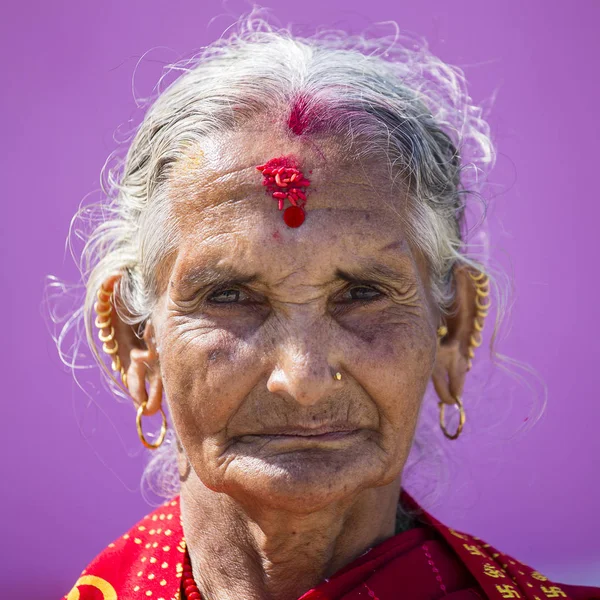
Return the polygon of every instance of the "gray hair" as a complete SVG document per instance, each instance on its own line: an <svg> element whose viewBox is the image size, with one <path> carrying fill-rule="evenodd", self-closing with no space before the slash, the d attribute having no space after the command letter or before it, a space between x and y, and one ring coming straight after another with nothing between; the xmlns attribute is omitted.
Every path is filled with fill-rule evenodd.
<svg viewBox="0 0 600 600"><path fill-rule="evenodd" d="M335 136L349 154L365 160L376 160L387 168L391 182L399 182L408 191L409 205L406 228L411 241L428 260L433 296L442 313L448 312L454 297L452 267L462 263L484 270L487 248L485 233L476 245L469 237L471 229L482 223L485 209L480 189L495 161L495 151L482 109L472 104L463 72L431 54L425 42L397 34L372 38L338 31L323 31L308 37L296 36L288 29L274 27L254 11L238 20L237 27L190 59L168 65L161 80L173 73L179 75L170 85L158 93L134 135L123 160L112 154L102 171L102 202L80 208L72 221L69 239L75 223L87 223L97 218L84 244L79 263L86 300L68 319L55 338L63 361L62 343L68 330L83 322L85 338L114 395L124 395L97 342L93 307L100 284L113 273L123 275L117 284L119 316L141 334L162 292L158 286L171 254L178 248L178 230L172 213L167 186L173 166L205 138L238 129L252 117L266 113L286 116L300 97L316 133ZM177 492L179 483L174 458L175 437L171 428L164 446L154 452L144 475L156 492L168 497ZM414 450L432 452L437 443L425 440L432 426L423 415L415 440ZM77 326L77 343L70 366L75 364L82 336ZM51 276L47 290L63 285ZM467 227L467 209L471 207L474 222ZM495 284L492 288L497 300L501 297ZM84 226L74 232L80 237Z"/></svg>

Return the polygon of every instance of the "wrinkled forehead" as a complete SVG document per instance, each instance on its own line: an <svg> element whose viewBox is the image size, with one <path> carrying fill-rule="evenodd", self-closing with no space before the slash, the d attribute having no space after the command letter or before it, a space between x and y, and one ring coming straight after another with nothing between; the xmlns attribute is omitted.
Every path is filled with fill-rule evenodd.
<svg viewBox="0 0 600 600"><path fill-rule="evenodd" d="M251 261L273 271L297 268L315 274L341 263L350 268L352 264L376 259L385 246L409 259L414 260L403 230L404 201L400 190L394 188L385 166L361 162L345 155L343 146L331 139L305 141L301 136L268 135L258 130L237 134L229 134L211 138L188 150L185 158L176 163L170 174L170 191L180 232L179 248L172 273L176 278L190 266L226 265ZM290 155L309 181L303 225L291 229L283 221L282 212L263 184L263 174L256 168L273 158Z"/></svg>
<svg viewBox="0 0 600 600"><path fill-rule="evenodd" d="M276 157L291 157L310 183L307 193L306 212L322 209L339 210L384 210L392 205L397 209L403 206L398 181L393 181L387 165L375 161L367 162L350 155L340 142L332 138L319 139L270 133L262 128L250 127L239 133L228 133L204 139L187 150L185 156L174 165L169 177L170 195L176 207L185 211L213 211L220 206L243 202L237 210L278 212L277 206L263 185L263 177L257 167Z"/></svg>

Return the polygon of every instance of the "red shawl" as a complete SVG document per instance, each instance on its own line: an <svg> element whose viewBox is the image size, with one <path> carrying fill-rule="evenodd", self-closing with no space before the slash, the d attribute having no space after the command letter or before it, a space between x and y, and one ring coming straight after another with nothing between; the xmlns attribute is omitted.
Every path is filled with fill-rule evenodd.
<svg viewBox="0 0 600 600"><path fill-rule="evenodd" d="M478 598L547 600L553 598L570 600L600 600L600 588L559 584L549 581L547 577L471 535L448 528L422 509L406 492L402 490L401 501L407 508L420 510L419 526L394 536L366 552L334 575L303 595L300 600L434 600L445 597L455 600L474 600ZM179 495L142 519L124 535L112 543L89 564L71 590L62 600L185 600L185 594L181 589L183 563L188 557L180 516Z"/></svg>

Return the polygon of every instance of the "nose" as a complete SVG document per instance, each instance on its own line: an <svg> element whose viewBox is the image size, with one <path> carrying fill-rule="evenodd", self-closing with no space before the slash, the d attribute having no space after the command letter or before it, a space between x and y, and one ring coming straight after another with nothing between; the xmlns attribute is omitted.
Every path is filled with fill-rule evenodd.
<svg viewBox="0 0 600 600"><path fill-rule="evenodd" d="M334 374L338 368L331 365L330 360L329 344L318 332L305 330L292 336L288 334L287 339L279 344L276 349L277 360L267 382L267 387L270 392L282 395L288 395L299 403L308 406L316 404L322 399L327 398L343 384L334 378Z"/></svg>

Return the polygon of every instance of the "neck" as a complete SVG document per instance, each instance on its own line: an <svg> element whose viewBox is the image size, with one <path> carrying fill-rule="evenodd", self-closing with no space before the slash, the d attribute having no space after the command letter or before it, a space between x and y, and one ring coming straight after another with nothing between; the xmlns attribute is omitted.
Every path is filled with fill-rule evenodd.
<svg viewBox="0 0 600 600"><path fill-rule="evenodd" d="M375 545L394 535L397 503L400 489L400 479L386 486L365 490L352 499L337 503L310 514L297 514L262 506L257 511L253 507L243 506L228 495L214 492L204 486L192 474L182 486L181 493L182 522L195 580L205 600L225 600L243 598L249 600L295 600Z"/></svg>

